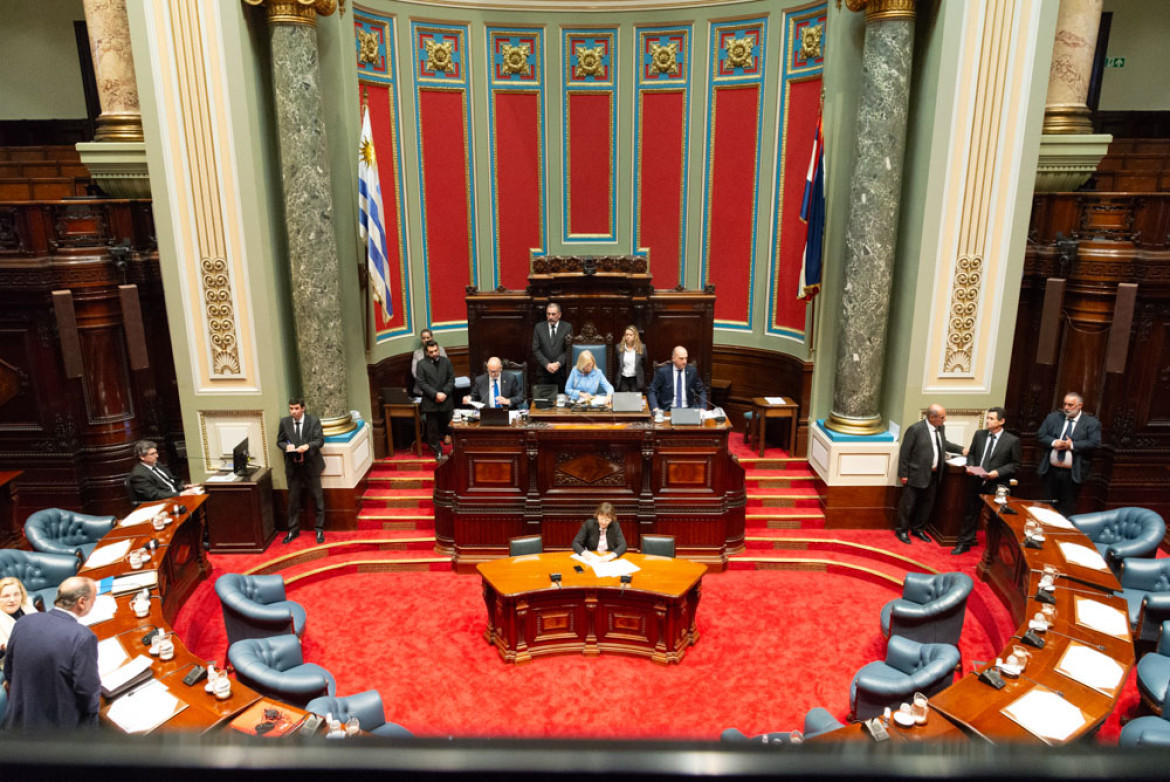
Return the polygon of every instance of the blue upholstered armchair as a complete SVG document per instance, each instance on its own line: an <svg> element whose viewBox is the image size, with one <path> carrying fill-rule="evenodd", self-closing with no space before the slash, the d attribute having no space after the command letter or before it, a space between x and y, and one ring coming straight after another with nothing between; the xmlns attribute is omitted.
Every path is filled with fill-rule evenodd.
<svg viewBox="0 0 1170 782"><path fill-rule="evenodd" d="M1170 620L1170 559L1152 559L1130 558L1122 561L1119 576L1122 589L1120 594L1126 599L1130 623L1133 630L1135 641L1153 642L1158 640L1163 621Z"/></svg>
<svg viewBox="0 0 1170 782"><path fill-rule="evenodd" d="M1162 623L1156 650L1142 657L1137 663L1137 681L1142 700L1155 714L1165 715L1164 705L1170 680L1170 621Z"/></svg>
<svg viewBox="0 0 1170 782"><path fill-rule="evenodd" d="M807 712L804 719L804 738L808 739L845 727L829 711L821 707L814 707Z"/></svg>
<svg viewBox="0 0 1170 782"><path fill-rule="evenodd" d="M735 728L728 728L723 731L720 738L721 742L751 742L773 744L786 744L797 743L840 728L845 727L825 709L820 707L814 707L805 715L803 732L798 739L793 732L775 732L760 734L750 738L741 731Z"/></svg>
<svg viewBox="0 0 1170 782"><path fill-rule="evenodd" d="M851 685L851 718L860 720L879 715L887 705L896 708L900 703L909 701L915 692L921 692L929 697L938 693L952 682L955 670L961 659L957 648L948 644L924 644L896 635L890 637L885 662L872 662L862 667L855 675Z"/></svg>
<svg viewBox="0 0 1170 782"><path fill-rule="evenodd" d="M307 619L306 611L300 604L286 599L283 578L278 575L265 575L251 576L229 573L219 577L215 584L215 590L221 602L229 645L247 638L265 638L293 633L298 638L303 636Z"/></svg>
<svg viewBox="0 0 1170 782"><path fill-rule="evenodd" d="M947 573L932 575L908 573L904 581L903 597L886 603L881 612L881 626L884 637L899 636L923 643L939 643L957 645L964 623L967 599L973 588L973 580L963 573Z"/></svg>
<svg viewBox="0 0 1170 782"><path fill-rule="evenodd" d="M346 697L334 697L328 696L315 698L306 705L306 710L322 716L331 715L343 723L351 717L357 717L361 729L378 736L393 737L413 737L412 733L404 727L386 721L384 711L382 698L377 690L370 690Z"/></svg>
<svg viewBox="0 0 1170 782"><path fill-rule="evenodd" d="M35 551L49 553L79 555L83 561L90 555L102 537L114 528L117 519L113 516L93 516L56 508L50 508L35 512L28 517L23 532Z"/></svg>
<svg viewBox="0 0 1170 782"><path fill-rule="evenodd" d="M12 576L20 579L34 604L43 610L52 610L58 585L67 578L76 574L83 562L74 554L58 554L9 549L0 549L0 577Z"/></svg>
<svg viewBox="0 0 1170 782"><path fill-rule="evenodd" d="M334 695L336 691L335 679L329 671L316 664L304 663L300 641L294 634L267 638L251 638L235 642L229 647L228 658L240 681L265 695L294 705L303 706L315 698Z"/></svg>
<svg viewBox="0 0 1170 782"><path fill-rule="evenodd" d="M1121 560L1132 557L1153 557L1166 532L1165 522L1159 514L1152 510L1136 507L1124 507L1099 512L1072 516L1069 520L1092 540L1099 552L1106 560L1114 571L1118 570Z"/></svg>

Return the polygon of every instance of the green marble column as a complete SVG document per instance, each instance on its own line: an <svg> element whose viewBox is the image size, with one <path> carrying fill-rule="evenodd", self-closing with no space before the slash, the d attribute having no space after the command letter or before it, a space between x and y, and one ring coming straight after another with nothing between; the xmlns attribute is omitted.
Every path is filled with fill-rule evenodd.
<svg viewBox="0 0 1170 782"><path fill-rule="evenodd" d="M866 29L862 64L863 74L856 120L856 148L846 231L845 279L831 413L825 424L830 430L850 434L872 434L882 431L880 408L882 384L906 135L914 35L914 0L847 0L849 9L866 11Z"/></svg>
<svg viewBox="0 0 1170 782"><path fill-rule="evenodd" d="M349 415L339 282L339 261L332 219L333 209L320 84L316 23L316 16L332 14L337 0L245 0L249 5L266 5L271 32L273 86L278 126L293 309L302 391L308 407L320 415L327 435L351 431L355 426Z"/></svg>

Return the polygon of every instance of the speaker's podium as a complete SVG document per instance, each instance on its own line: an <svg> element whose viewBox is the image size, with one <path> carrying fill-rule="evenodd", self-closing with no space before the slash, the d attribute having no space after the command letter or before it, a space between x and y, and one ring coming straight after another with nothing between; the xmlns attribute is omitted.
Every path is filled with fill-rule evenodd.
<svg viewBox="0 0 1170 782"><path fill-rule="evenodd" d="M206 512L211 553L258 553L265 550L276 535L273 507L272 471L266 467L257 467L240 474L226 472L213 477L202 484L207 495Z"/></svg>

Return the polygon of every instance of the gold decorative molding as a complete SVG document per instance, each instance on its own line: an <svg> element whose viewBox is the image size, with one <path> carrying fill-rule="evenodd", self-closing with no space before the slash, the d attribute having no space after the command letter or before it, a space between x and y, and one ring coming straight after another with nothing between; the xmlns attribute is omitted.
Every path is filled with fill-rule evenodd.
<svg viewBox="0 0 1170 782"><path fill-rule="evenodd" d="M824 30L824 25L817 25L804 27L801 32L801 43L800 56L805 59L816 59L822 57L822 41Z"/></svg>
<svg viewBox="0 0 1170 782"><path fill-rule="evenodd" d="M504 43L501 48L503 70L509 74L526 75L531 74L531 69L528 63L528 59L531 54L531 48L527 43L514 46Z"/></svg>
<svg viewBox="0 0 1170 782"><path fill-rule="evenodd" d="M574 77L578 78L595 77L600 77L604 75L604 67L603 62L604 46L599 46L593 47L577 46L575 53L579 61L574 70Z"/></svg>
<svg viewBox="0 0 1170 782"><path fill-rule="evenodd" d="M377 36L358 27L356 33L359 44L359 61L376 65L379 61L379 44Z"/></svg>
<svg viewBox="0 0 1170 782"><path fill-rule="evenodd" d="M243 0L244 3L253 6L265 6L267 11L267 19L270 24L297 24L315 27L317 23L317 16L330 16L337 7L337 0Z"/></svg>
<svg viewBox="0 0 1170 782"><path fill-rule="evenodd" d="M1045 108L1042 130L1042 134L1092 134L1093 128L1090 109L1084 104L1049 104Z"/></svg>
<svg viewBox="0 0 1170 782"><path fill-rule="evenodd" d="M727 52L727 63L733 68L753 68L754 58L752 53L754 40L750 35L742 38L732 38L725 43L724 47Z"/></svg>
<svg viewBox="0 0 1170 782"><path fill-rule="evenodd" d="M846 6L852 11L856 12L864 10L867 24L879 21L902 20L913 20L916 16L916 0L846 0Z"/></svg>
<svg viewBox="0 0 1170 782"><path fill-rule="evenodd" d="M209 332L213 373L238 375L241 370L230 271L226 260L221 258L201 258L200 271L202 277L204 309Z"/></svg>
<svg viewBox="0 0 1170 782"><path fill-rule="evenodd" d="M671 42L665 46L650 42L651 54L651 66L659 73L674 75L678 74L679 70L677 59L679 47L677 42Z"/></svg>
<svg viewBox="0 0 1170 782"><path fill-rule="evenodd" d="M983 273L983 259L977 256L963 256L957 260L952 278L952 292L950 309L948 315L948 330L944 356L944 373L967 373L971 371L980 291Z"/></svg>
<svg viewBox="0 0 1170 782"><path fill-rule="evenodd" d="M868 436L882 433L887 430L882 425L881 415L863 418L853 418L841 416L831 412L825 422L825 426L832 431L847 435Z"/></svg>
<svg viewBox="0 0 1170 782"><path fill-rule="evenodd" d="M140 142L144 141L141 113L115 113L103 112L97 119L94 140L100 142Z"/></svg>
<svg viewBox="0 0 1170 782"><path fill-rule="evenodd" d="M357 423L353 420L352 415L347 415L325 418L321 419L323 433L325 437L341 435L348 433L357 428Z"/></svg>
<svg viewBox="0 0 1170 782"><path fill-rule="evenodd" d="M429 38L425 43L428 66L435 72L448 72L453 66L453 41L439 42Z"/></svg>

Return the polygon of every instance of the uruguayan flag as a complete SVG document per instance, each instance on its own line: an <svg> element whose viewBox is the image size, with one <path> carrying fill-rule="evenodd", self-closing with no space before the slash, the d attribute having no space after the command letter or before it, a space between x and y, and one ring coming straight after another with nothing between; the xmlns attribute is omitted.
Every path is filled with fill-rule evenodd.
<svg viewBox="0 0 1170 782"><path fill-rule="evenodd" d="M385 231L383 223L382 197L368 108L364 106L359 151L359 230L361 238L366 241L368 274L371 294L375 300L381 304L385 319L389 320L392 315L392 306L389 294L389 270L385 250Z"/></svg>

